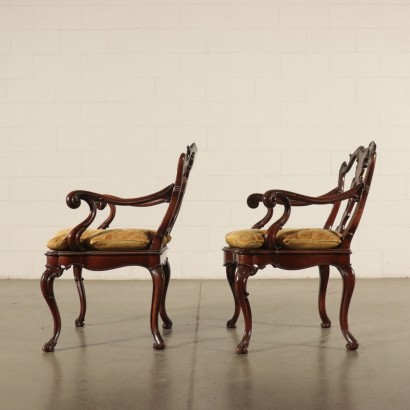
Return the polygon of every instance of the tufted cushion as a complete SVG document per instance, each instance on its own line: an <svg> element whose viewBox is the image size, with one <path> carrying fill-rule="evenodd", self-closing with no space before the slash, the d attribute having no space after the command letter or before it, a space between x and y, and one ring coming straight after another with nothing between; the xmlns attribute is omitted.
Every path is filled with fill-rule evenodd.
<svg viewBox="0 0 410 410"><path fill-rule="evenodd" d="M104 230L100 229L87 229L82 235L80 241L82 246L87 249L94 250L138 250L148 248L154 238L156 231L148 229L108 229ZM62 251L69 250L67 240L68 236L72 229L66 229L56 233L54 238L50 239L47 244L47 247L52 250ZM164 239L163 245L167 244L171 239L170 235Z"/></svg>
<svg viewBox="0 0 410 410"><path fill-rule="evenodd" d="M341 242L340 235L334 231L323 229L310 228L302 229L294 229L286 228L278 231L276 238L275 243L279 248L292 249L332 249L337 247ZM257 249L262 247L264 243L264 236L267 230L248 229L229 232L225 238L228 245L243 249Z"/></svg>

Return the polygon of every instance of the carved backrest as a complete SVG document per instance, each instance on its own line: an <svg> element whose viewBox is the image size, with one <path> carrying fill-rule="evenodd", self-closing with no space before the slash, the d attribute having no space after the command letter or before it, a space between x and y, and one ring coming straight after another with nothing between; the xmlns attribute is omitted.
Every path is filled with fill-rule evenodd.
<svg viewBox="0 0 410 410"><path fill-rule="evenodd" d="M347 200L346 206L340 220L339 224L335 230L342 235L342 248L348 248L360 221L365 205L373 176L376 159L376 144L372 141L367 148L360 146L350 157L349 161L342 164L339 172L338 187L339 192L345 191L345 181L346 177L356 163L354 176L349 189L359 189L354 197ZM334 204L332 211L324 228L331 228L341 205L339 202Z"/></svg>
<svg viewBox="0 0 410 410"><path fill-rule="evenodd" d="M197 151L197 145L194 143L187 147L187 152L181 154L179 158L176 177L170 199L168 208L151 245L149 250L156 250L161 248L165 236L170 235L171 231L178 216L181 207L188 181L191 168L192 168Z"/></svg>

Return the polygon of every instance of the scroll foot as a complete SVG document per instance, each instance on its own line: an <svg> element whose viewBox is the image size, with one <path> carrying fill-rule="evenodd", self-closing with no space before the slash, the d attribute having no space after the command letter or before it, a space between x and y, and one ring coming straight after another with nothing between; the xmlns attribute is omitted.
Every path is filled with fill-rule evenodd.
<svg viewBox="0 0 410 410"><path fill-rule="evenodd" d="M353 341L352 339L352 341L346 344L346 348L349 350L354 351L358 349L359 345L359 343L355 340Z"/></svg>
<svg viewBox="0 0 410 410"><path fill-rule="evenodd" d="M75 326L78 327L84 327L85 325L85 321L81 321L81 320L77 318L75 321Z"/></svg>
<svg viewBox="0 0 410 410"><path fill-rule="evenodd" d="M162 340L162 342L155 342L153 345L153 349L156 350L164 350L165 346L165 344Z"/></svg>
<svg viewBox="0 0 410 410"><path fill-rule="evenodd" d="M237 345L236 349L236 353L239 354L247 354L248 352L248 344L241 342Z"/></svg>
<svg viewBox="0 0 410 410"><path fill-rule="evenodd" d="M57 341L53 339L55 338L53 336L48 342L43 345L42 350L45 352L54 352Z"/></svg>
<svg viewBox="0 0 410 410"><path fill-rule="evenodd" d="M227 328L236 328L236 321L237 320L231 319L229 320L228 320L226 324Z"/></svg>

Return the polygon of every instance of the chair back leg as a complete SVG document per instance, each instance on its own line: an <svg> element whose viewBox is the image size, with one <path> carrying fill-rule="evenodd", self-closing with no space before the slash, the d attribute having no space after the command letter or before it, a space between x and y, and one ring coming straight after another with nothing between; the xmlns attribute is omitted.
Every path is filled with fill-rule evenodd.
<svg viewBox="0 0 410 410"><path fill-rule="evenodd" d="M319 268L320 279L319 290L318 306L319 310L319 314L322 322L321 325L322 328L331 328L331 321L328 316L326 310L326 294L329 277L329 265L320 265Z"/></svg>
<svg viewBox="0 0 410 410"><path fill-rule="evenodd" d="M161 265L159 265L150 269L150 271L153 283L153 287L151 309L150 319L151 331L154 341L153 348L156 350L162 350L165 348L165 344L159 331L158 326L158 319L160 308L163 298L165 286L165 276L163 268Z"/></svg>
<svg viewBox="0 0 410 410"><path fill-rule="evenodd" d="M78 265L74 265L73 268L73 272L75 281L79 296L80 302L80 313L78 317L75 321L75 326L78 327L84 327L85 323L86 305L86 297L85 290L83 282L84 280L82 276L82 267Z"/></svg>
<svg viewBox="0 0 410 410"><path fill-rule="evenodd" d="M231 319L228 320L226 326L229 328L236 328L236 323L238 319L240 312L240 306L238 298L235 291L235 276L236 264L234 263L227 263L226 266L226 274L229 285L233 295L234 301L234 313Z"/></svg>
<svg viewBox="0 0 410 410"><path fill-rule="evenodd" d="M353 269L351 265L341 267L337 267L342 277L343 281L343 287L341 303L340 308L340 324L341 330L347 342L346 347L349 350L356 350L359 346L358 342L351 333L349 329L348 322L348 312L350 303L354 289L355 285L355 274Z"/></svg>
<svg viewBox="0 0 410 410"><path fill-rule="evenodd" d="M165 329L171 329L173 324L172 320L169 317L166 310L166 298L168 287L169 284L171 271L170 266L168 258L163 266L163 267L165 283L164 284L164 289L160 307L160 314L162 321L163 319L163 323L162 327Z"/></svg>

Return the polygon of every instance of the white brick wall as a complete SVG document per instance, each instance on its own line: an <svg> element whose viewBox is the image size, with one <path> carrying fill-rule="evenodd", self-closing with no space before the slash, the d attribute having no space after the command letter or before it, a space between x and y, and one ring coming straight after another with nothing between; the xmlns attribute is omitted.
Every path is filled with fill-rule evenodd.
<svg viewBox="0 0 410 410"><path fill-rule="evenodd" d="M262 217L262 209L251 210L245 205L248 194L278 187L314 195L328 190L335 184L339 166L357 146L377 141L379 155L374 184L363 220L353 244L353 263L359 277L409 276L410 218L410 5L398 0L291 0L0 0L0 237L1 277L38 278L43 271L45 242L58 229L75 224L87 214L85 206L73 211L65 206L65 194L74 189L84 189L130 197L147 194L171 182L179 153L192 141L197 141L199 152L180 217L175 227L170 255L174 278L224 278L221 249L226 231L251 225ZM155 226L160 214L159 209L120 209L118 226ZM292 225L315 226L323 224L322 209L295 209ZM88 277L149 278L139 267L114 272L90 273ZM315 270L292 272L266 269L258 277L303 277L317 275Z"/></svg>

